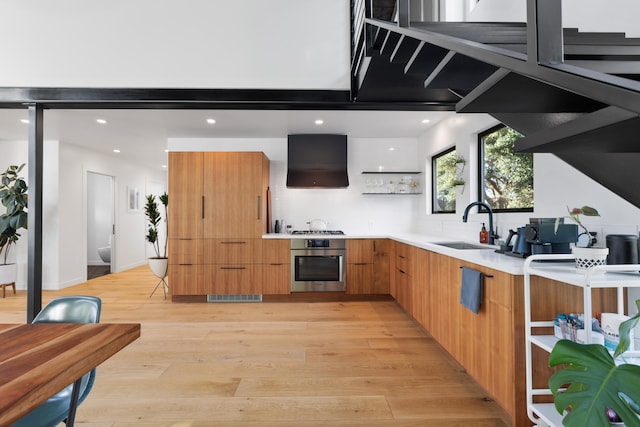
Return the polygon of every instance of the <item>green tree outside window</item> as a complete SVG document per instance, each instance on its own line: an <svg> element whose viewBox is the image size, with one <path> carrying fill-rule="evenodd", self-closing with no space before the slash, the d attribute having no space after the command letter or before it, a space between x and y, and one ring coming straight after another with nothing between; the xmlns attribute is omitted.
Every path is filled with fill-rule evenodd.
<svg viewBox="0 0 640 427"><path fill-rule="evenodd" d="M533 176L533 153L514 153L514 142L523 136L509 127L501 125L479 135L480 147L481 154L480 159L481 186L479 195L481 200L490 205L494 211L532 211L534 199Z"/></svg>

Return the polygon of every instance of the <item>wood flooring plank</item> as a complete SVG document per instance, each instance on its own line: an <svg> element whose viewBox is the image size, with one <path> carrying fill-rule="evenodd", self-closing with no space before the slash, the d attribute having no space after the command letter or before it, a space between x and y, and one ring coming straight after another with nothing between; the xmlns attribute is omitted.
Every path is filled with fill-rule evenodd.
<svg viewBox="0 0 640 427"><path fill-rule="evenodd" d="M43 303L62 295L95 295L103 300L102 322L142 323L141 337L98 367L94 388L78 410L76 427L381 427L494 427L510 425L508 416L460 366L393 301L221 303L174 303L158 294L148 298L157 281L146 265L128 271L100 277L60 291L43 291ZM23 290L0 301L0 323L23 323L26 318L26 297Z"/></svg>

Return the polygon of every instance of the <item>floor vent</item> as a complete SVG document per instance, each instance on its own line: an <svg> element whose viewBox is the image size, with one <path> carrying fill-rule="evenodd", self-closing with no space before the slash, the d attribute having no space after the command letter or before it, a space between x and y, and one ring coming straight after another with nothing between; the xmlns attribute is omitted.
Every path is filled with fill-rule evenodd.
<svg viewBox="0 0 640 427"><path fill-rule="evenodd" d="M214 295L207 295L207 302L262 302L262 294L235 294L231 295L219 294Z"/></svg>

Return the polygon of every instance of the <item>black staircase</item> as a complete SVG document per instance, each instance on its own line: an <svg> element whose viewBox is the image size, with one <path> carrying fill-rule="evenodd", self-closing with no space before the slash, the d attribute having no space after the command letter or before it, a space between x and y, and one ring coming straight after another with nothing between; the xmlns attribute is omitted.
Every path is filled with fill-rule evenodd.
<svg viewBox="0 0 640 427"><path fill-rule="evenodd" d="M404 103L418 109L450 109L460 113L475 112L488 113L525 135L516 146L520 151L553 153L640 208L640 174L634 173L640 162L640 39L627 37L622 33L587 33L571 28L561 28L556 21L560 5L556 0L528 0L528 23L420 22L411 22L406 26L367 17L361 33L354 33L354 47L362 37L360 56L353 54L354 102Z"/></svg>

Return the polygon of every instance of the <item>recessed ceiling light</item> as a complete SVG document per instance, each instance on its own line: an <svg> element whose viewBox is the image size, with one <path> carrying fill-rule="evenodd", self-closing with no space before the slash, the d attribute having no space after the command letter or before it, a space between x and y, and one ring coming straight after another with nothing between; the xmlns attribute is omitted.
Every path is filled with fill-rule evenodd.
<svg viewBox="0 0 640 427"><path fill-rule="evenodd" d="M395 148L394 147L390 147L389 150L390 151L395 151Z"/></svg>
<svg viewBox="0 0 640 427"><path fill-rule="evenodd" d="M120 153L120 150L118 149L114 149L113 152L116 153Z"/></svg>
<svg viewBox="0 0 640 427"><path fill-rule="evenodd" d="M96 119L96 122L100 124L105 124L108 122L104 119Z"/></svg>
<svg viewBox="0 0 640 427"><path fill-rule="evenodd" d="M167 165L162 165L162 168L167 168Z"/></svg>
<svg viewBox="0 0 640 427"><path fill-rule="evenodd" d="M207 121L207 123L211 124L215 124L216 122L216 120L212 118L209 118L205 121Z"/></svg>
<svg viewBox="0 0 640 427"><path fill-rule="evenodd" d="M315 119L315 124L317 125L321 125L325 122L321 119L317 119L316 121Z"/></svg>
<svg viewBox="0 0 640 427"><path fill-rule="evenodd" d="M167 153L170 151L167 149L165 149L164 152Z"/></svg>
<svg viewBox="0 0 640 427"><path fill-rule="evenodd" d="M24 124L28 124L31 122L27 119L21 119L21 122Z"/></svg>
<svg viewBox="0 0 640 427"><path fill-rule="evenodd" d="M431 121L428 119L423 119L422 122L424 124L428 123Z"/></svg>

